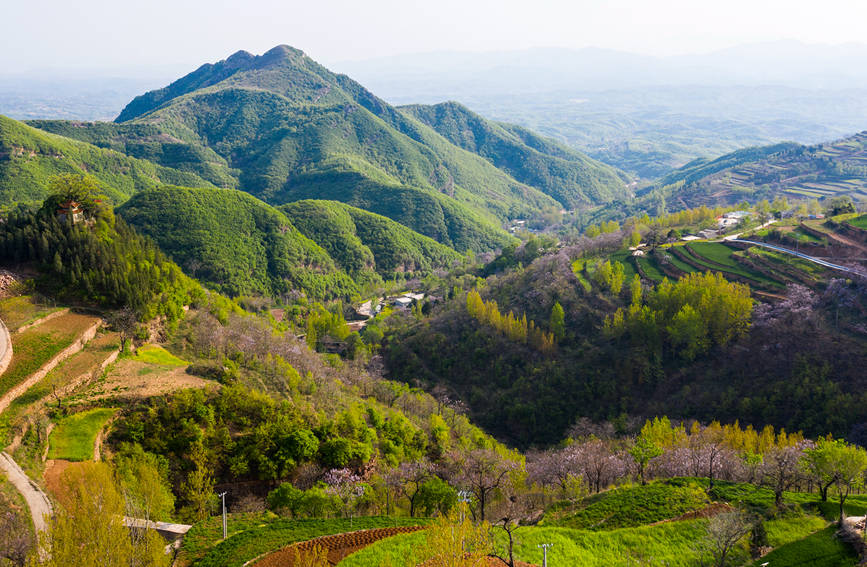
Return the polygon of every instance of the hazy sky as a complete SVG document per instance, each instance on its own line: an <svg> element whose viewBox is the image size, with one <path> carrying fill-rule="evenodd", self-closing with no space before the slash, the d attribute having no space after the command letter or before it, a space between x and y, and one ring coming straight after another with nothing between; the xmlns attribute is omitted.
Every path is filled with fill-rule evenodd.
<svg viewBox="0 0 867 567"><path fill-rule="evenodd" d="M242 48L258 54L282 42L299 48L326 64L389 55L449 50L487 51L541 47L605 47L649 54L677 54L702 52L748 42L794 39L810 43L864 42L867 2L863 0L543 0L250 0L238 3L221 0L0 0L0 74L43 69L72 68L125 68L132 74L145 67L188 68L221 59Z"/></svg>

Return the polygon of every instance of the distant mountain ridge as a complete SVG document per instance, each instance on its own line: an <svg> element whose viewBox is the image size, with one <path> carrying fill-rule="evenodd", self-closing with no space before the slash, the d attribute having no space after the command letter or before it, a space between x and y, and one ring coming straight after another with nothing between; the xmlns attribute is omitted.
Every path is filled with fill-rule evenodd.
<svg viewBox="0 0 867 567"><path fill-rule="evenodd" d="M745 199L755 201L763 198L772 199L778 196L820 199L843 195L863 198L867 196L867 130L844 139L808 146L789 142L740 150L712 160L698 159L664 177L639 199L639 203L661 198L672 204L677 203L677 208L734 204Z"/></svg>

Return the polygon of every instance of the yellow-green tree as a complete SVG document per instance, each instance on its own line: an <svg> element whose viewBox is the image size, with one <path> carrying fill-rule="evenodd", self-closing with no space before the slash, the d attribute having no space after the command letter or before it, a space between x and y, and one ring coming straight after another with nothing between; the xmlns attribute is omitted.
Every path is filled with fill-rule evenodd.
<svg viewBox="0 0 867 567"><path fill-rule="evenodd" d="M170 560L164 553L164 540L154 531L132 532L122 524L126 506L110 467L106 463L88 462L73 466L65 471L61 480L65 496L52 517L47 531L41 535L39 548L30 559L30 567L66 567L74 565L88 565L106 567L148 567L167 566Z"/></svg>

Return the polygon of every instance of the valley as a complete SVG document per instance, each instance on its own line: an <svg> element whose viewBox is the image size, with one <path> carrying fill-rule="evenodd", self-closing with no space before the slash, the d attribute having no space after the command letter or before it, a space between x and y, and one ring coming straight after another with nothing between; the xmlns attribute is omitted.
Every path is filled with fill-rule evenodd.
<svg viewBox="0 0 867 567"><path fill-rule="evenodd" d="M865 560L867 445L867 162L864 133L806 146L789 141L761 147L720 138L715 157L657 157L621 170L525 127L488 119L457 102L392 106L349 77L332 72L296 48L280 45L257 56L242 50L131 100L114 122L0 119L0 425L0 566L109 565L246 566L591 565L857 565Z"/></svg>

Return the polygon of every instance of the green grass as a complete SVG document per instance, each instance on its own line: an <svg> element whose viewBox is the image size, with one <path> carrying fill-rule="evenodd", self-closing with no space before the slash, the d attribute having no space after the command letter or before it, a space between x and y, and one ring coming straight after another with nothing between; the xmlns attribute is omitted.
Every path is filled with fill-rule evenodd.
<svg viewBox="0 0 867 567"><path fill-rule="evenodd" d="M348 556L337 564L341 567L367 567L385 565L390 565L394 567L402 567L409 564L419 551L425 545L426 537L425 532L416 532L408 534L403 534L381 540Z"/></svg>
<svg viewBox="0 0 867 567"><path fill-rule="evenodd" d="M693 260L712 271L718 271L724 274L729 273L761 282L770 285L781 287L780 283L761 273L747 269L736 262L732 256L735 250L721 243L711 243L692 243L685 246L687 253ZM708 263L709 261L723 265L724 269Z"/></svg>
<svg viewBox="0 0 867 567"><path fill-rule="evenodd" d="M22 295L8 298L0 301L0 317L11 332L16 330L62 308L54 306L41 305L31 296Z"/></svg>
<svg viewBox="0 0 867 567"><path fill-rule="evenodd" d="M77 335L72 333L51 332L47 333L41 332L41 328L37 327L12 336L13 358L5 373L0 378L0 395L4 394L35 372L74 341Z"/></svg>
<svg viewBox="0 0 867 567"><path fill-rule="evenodd" d="M350 519L317 519L301 520L279 519L272 515L243 515L231 517L228 525L230 537L221 542L221 525L218 517L194 525L185 538L181 553L196 567L240 567L252 559L269 552L276 551L288 545L322 536L367 529L429 524L430 519L399 517L365 517Z"/></svg>
<svg viewBox="0 0 867 567"><path fill-rule="evenodd" d="M625 278L624 280L627 284L632 281L636 273L635 269L631 261L631 252L629 250L616 252L609 257L612 261L616 260L622 264L624 268L624 274Z"/></svg>
<svg viewBox="0 0 867 567"><path fill-rule="evenodd" d="M642 486L616 488L584 499L581 503L581 509L552 521L546 519L545 524L578 529L601 530L629 527L636 527L680 516L688 512L700 510L710 503L703 488L699 484L680 480L671 482L661 481Z"/></svg>
<svg viewBox="0 0 867 567"><path fill-rule="evenodd" d="M133 358L138 361L151 364L174 367L187 366L188 362L175 356L159 346L150 344L137 348Z"/></svg>
<svg viewBox="0 0 867 567"><path fill-rule="evenodd" d="M843 567L856 565L858 560L854 550L849 546L842 543L834 537L836 527L830 526L813 534L782 546L756 561L753 565L757 567L765 563L775 567L803 566L820 567Z"/></svg>
<svg viewBox="0 0 867 567"><path fill-rule="evenodd" d="M538 565L542 565L542 554L537 545L543 543L554 543L548 554L549 565L570 566L621 566L641 564L694 567L697 563L696 543L704 534L704 520L696 520L600 532L554 527L520 527L516 533L516 555L518 559ZM380 541L349 556L339 563L339 567L366 567L389 564L396 566L404 565L405 558L426 542L424 532L397 536ZM502 538L498 537L498 543L502 546Z"/></svg>
<svg viewBox="0 0 867 567"><path fill-rule="evenodd" d="M787 233L787 235L798 240L799 242L808 243L824 244L826 241L825 239L819 238L807 232L800 227L798 227Z"/></svg>
<svg viewBox="0 0 867 567"><path fill-rule="evenodd" d="M652 280L661 282L665 278L665 274L657 267L655 260L646 256L636 258L642 268L646 276Z"/></svg>
<svg viewBox="0 0 867 567"><path fill-rule="evenodd" d="M866 214L859 217L855 218L849 220L848 223L855 227L867 230L867 214Z"/></svg>
<svg viewBox="0 0 867 567"><path fill-rule="evenodd" d="M666 253L667 256L671 264L680 270L686 273L698 272L699 270L683 261L678 258L670 253Z"/></svg>
<svg viewBox="0 0 867 567"><path fill-rule="evenodd" d="M769 545L774 548L780 547L805 538L814 533L827 527L827 521L821 517L811 516L799 516L770 520L765 522L765 526L768 538Z"/></svg>
<svg viewBox="0 0 867 567"><path fill-rule="evenodd" d="M61 420L50 436L49 443L49 459L63 459L73 461L82 461L91 459L93 455L94 443L99 432L117 410L112 408L100 408L72 415Z"/></svg>
<svg viewBox="0 0 867 567"><path fill-rule="evenodd" d="M585 291L590 292L592 288L591 284L586 278L583 272L586 262L582 259L576 259L572 264L572 270L579 282L585 290Z"/></svg>

